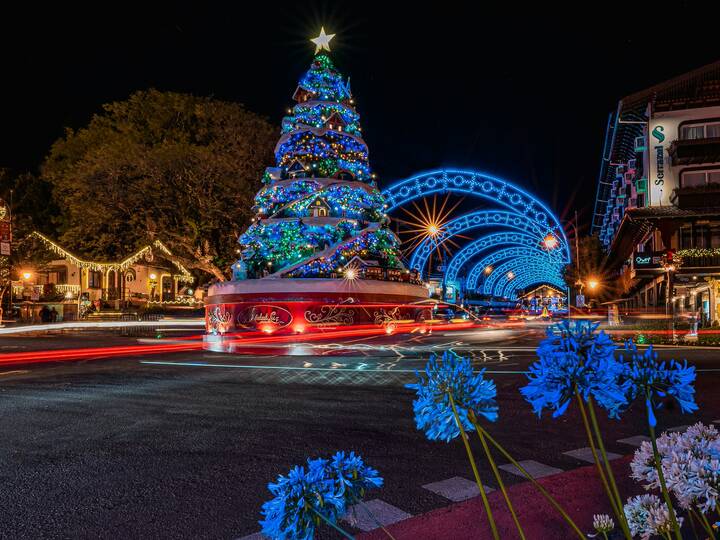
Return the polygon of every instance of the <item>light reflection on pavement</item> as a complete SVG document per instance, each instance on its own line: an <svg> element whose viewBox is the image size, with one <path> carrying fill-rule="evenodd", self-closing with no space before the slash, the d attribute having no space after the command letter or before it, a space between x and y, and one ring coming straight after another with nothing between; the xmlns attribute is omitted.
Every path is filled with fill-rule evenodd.
<svg viewBox="0 0 720 540"><path fill-rule="evenodd" d="M423 369L430 355L451 351L458 355L470 358L477 370L486 369L488 374L520 375L535 357L534 346L539 336L537 331L514 331L485 329L473 332L451 333L398 338L380 336L342 342L294 343L290 344L253 346L239 353L228 354L207 352L190 360L170 359L147 359L140 362L149 366L174 366L187 369L192 368L234 370L240 378L262 383L305 384L402 385L415 379L415 372Z"/></svg>

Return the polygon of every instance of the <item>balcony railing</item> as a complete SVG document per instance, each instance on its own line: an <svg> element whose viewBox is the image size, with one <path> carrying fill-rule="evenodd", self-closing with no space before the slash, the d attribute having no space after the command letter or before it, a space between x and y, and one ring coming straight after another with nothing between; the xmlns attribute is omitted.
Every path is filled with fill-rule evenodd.
<svg viewBox="0 0 720 540"><path fill-rule="evenodd" d="M713 138L693 139L682 139L673 141L668 151L674 165L686 165L708 163L712 163L720 161L720 137Z"/></svg>
<svg viewBox="0 0 720 540"><path fill-rule="evenodd" d="M675 260L682 268L720 267L720 249L705 249L697 248L695 249L680 250L675 253Z"/></svg>
<svg viewBox="0 0 720 540"><path fill-rule="evenodd" d="M699 186L681 187L676 189L674 194L677 198L677 204L680 209L720 207L720 184L713 183Z"/></svg>

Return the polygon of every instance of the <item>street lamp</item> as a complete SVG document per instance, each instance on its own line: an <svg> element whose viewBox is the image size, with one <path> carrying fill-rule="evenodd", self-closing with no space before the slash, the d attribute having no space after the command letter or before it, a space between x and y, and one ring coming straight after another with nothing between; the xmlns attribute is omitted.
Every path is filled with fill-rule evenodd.
<svg viewBox="0 0 720 540"><path fill-rule="evenodd" d="M599 282L595 279L592 278L588 280L588 287L590 290L594 290L599 286Z"/></svg>
<svg viewBox="0 0 720 540"><path fill-rule="evenodd" d="M546 249L551 250L557 247L558 245L558 240L556 236L552 234L548 234L543 240L543 243Z"/></svg>
<svg viewBox="0 0 720 540"><path fill-rule="evenodd" d="M25 281L30 280L31 276L32 278L32 273L27 271L23 273L22 276Z"/></svg>

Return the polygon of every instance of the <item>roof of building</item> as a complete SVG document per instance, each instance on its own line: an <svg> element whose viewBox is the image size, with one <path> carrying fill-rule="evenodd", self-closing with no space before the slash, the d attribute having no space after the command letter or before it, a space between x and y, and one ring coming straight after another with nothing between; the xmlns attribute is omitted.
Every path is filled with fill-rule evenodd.
<svg viewBox="0 0 720 540"><path fill-rule="evenodd" d="M542 289L548 289L560 295L565 295L567 291L564 291L552 285L548 284L542 284L520 295L519 298L523 298L532 296L536 296L536 292Z"/></svg>
<svg viewBox="0 0 720 540"><path fill-rule="evenodd" d="M617 173L617 167L635 157L635 139L643 135L643 126L649 120L647 116L648 105L652 104L654 111L664 111L720 105L720 60L635 93L621 99L616 110L610 113L607 124L598 182L595 207L592 224L592 232L598 232L602 227L612 185Z"/></svg>
<svg viewBox="0 0 720 540"><path fill-rule="evenodd" d="M153 249L157 250L169 261L176 267L179 273L175 275L180 281L189 282L193 282L194 278L190 272L181 264L167 247L160 240L155 240L151 245L145 246L121 261L115 262L106 262L90 261L79 258L63 248L59 245L42 234L34 230L29 236L39 239L48 250L71 262L80 268L88 268L94 270L108 270L123 271L137 263L142 259L152 257Z"/></svg>

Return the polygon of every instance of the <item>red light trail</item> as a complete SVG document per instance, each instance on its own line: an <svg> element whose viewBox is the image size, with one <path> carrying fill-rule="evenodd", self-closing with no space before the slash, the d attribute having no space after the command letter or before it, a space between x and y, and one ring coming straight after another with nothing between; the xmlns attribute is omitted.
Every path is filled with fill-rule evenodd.
<svg viewBox="0 0 720 540"><path fill-rule="evenodd" d="M182 343L162 343L155 345L140 345L50 350L0 354L0 365L5 366L23 364L33 364L68 360L99 359L105 358L182 352L203 349L205 345L201 340L203 336L188 336L188 337L172 339ZM478 326L472 322L454 323L398 325L393 328L373 325L356 326L348 329L325 329L321 332L299 334L271 335L261 331L230 335L226 335L224 345L242 346L251 345L287 343L355 337L364 337L422 332L462 330Z"/></svg>

